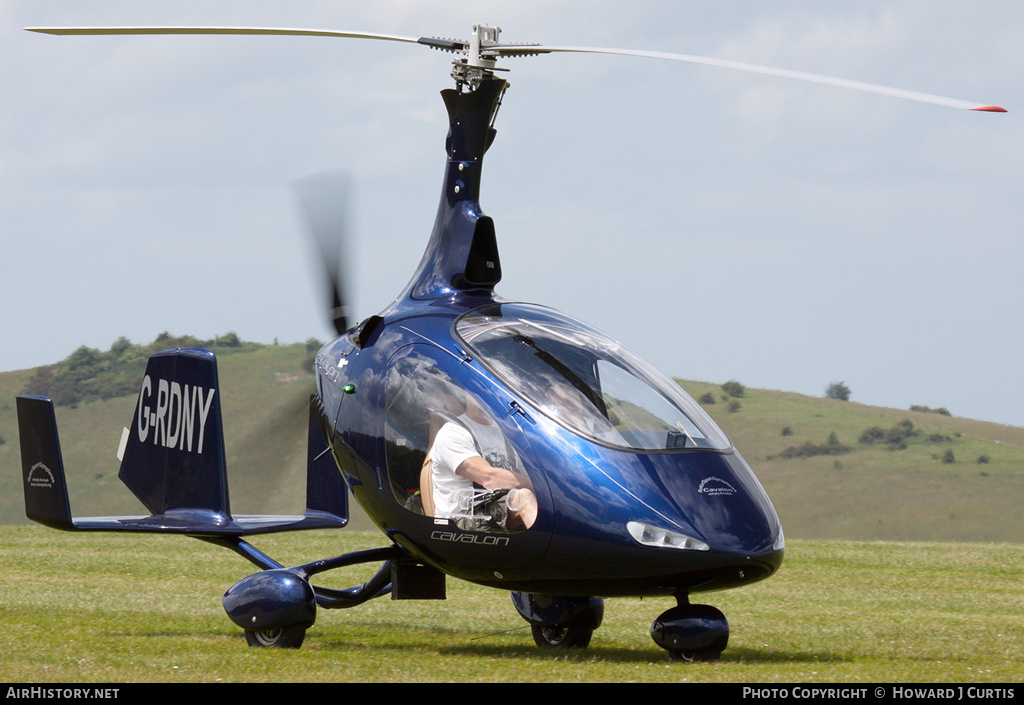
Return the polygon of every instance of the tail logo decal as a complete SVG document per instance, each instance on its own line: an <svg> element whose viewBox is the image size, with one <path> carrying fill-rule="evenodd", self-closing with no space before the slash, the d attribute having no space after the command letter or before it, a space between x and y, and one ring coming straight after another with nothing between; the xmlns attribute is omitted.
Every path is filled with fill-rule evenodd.
<svg viewBox="0 0 1024 705"><path fill-rule="evenodd" d="M195 385L182 385L177 382L157 378L155 397L153 379L147 374L143 380L136 418L136 430L140 442L146 442L151 433L153 445L193 452L193 441L196 440L196 453L203 454L205 428L216 389L208 389Z"/></svg>
<svg viewBox="0 0 1024 705"><path fill-rule="evenodd" d="M53 487L55 481L53 473L44 463L40 462L32 466L26 479L26 484L31 487L49 488Z"/></svg>

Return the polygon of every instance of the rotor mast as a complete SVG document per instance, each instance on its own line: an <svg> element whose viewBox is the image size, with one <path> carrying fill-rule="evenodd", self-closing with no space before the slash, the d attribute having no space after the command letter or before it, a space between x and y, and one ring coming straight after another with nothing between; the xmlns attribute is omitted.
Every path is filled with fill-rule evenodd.
<svg viewBox="0 0 1024 705"><path fill-rule="evenodd" d="M462 290L492 290L502 276L493 221L481 211L479 200L483 157L496 136L494 122L509 82L495 76L494 59L482 58L480 50L497 41L500 29L476 24L469 48L465 55L454 60L452 73L457 88L443 90L441 94L448 113L450 125L445 144L447 160L444 184L432 233L421 262L407 289L406 295L419 299L446 296Z"/></svg>

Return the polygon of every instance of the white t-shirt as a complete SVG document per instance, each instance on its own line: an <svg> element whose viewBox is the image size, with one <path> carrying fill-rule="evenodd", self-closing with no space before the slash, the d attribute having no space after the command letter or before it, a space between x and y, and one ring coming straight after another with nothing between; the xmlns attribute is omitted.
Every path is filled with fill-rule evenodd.
<svg viewBox="0 0 1024 705"><path fill-rule="evenodd" d="M480 424L464 414L458 418L459 423L449 421L438 431L431 450L434 509L435 517L450 517L458 513L459 497L467 494L471 496L474 489L473 481L457 474L456 470L462 462L471 457L481 457L493 467L516 470L518 460L509 447L503 434L496 424Z"/></svg>

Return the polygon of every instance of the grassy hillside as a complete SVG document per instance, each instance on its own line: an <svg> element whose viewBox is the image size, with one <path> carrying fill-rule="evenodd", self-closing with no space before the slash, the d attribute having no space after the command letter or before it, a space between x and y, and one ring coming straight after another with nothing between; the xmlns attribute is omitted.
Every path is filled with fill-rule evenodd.
<svg viewBox="0 0 1024 705"><path fill-rule="evenodd" d="M746 389L743 397L724 400L721 385L696 382L681 383L698 400L711 393L716 403L703 405L730 437L757 474L779 512L787 537L948 541L1024 541L1024 527L1019 508L1024 500L1024 429L919 411L904 411L783 392ZM877 428L887 432L909 420L915 434L904 440L905 448L893 450L885 441L868 444L859 441L866 431ZM832 433L837 443L850 449L846 454L783 458L784 451L812 446L827 447ZM728 411L731 401L738 402L738 410Z"/></svg>
<svg viewBox="0 0 1024 705"><path fill-rule="evenodd" d="M1024 543L1024 526L1018 509L1024 502L1024 429L919 411L903 411L774 391L744 389L741 396L728 396L719 383L680 382L720 424L760 478L781 516L787 537L937 541L1003 541ZM232 509L237 512L300 512L304 502L305 408L314 380L303 368L307 355L305 344L245 349L219 357ZM76 407L60 406L56 411L75 515L143 513L141 506L118 480L115 454L122 427L131 419L135 395L79 402ZM35 370L0 373L0 479L0 523L25 523L20 475L20 455L14 399L36 374ZM873 428L880 440L868 445L858 440ZM365 518L356 515L353 528L368 528ZM809 452L835 452L846 449L841 455L814 455Z"/></svg>

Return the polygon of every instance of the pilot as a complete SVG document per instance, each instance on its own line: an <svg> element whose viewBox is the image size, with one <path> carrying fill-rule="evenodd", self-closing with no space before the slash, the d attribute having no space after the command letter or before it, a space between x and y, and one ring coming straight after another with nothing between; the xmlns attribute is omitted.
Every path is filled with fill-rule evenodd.
<svg viewBox="0 0 1024 705"><path fill-rule="evenodd" d="M433 516L455 519L456 525L465 530L488 530L511 531L532 526L537 516L537 501L528 479L521 471L518 457L492 418L470 396L463 414L446 422L437 433L431 449Z"/></svg>

